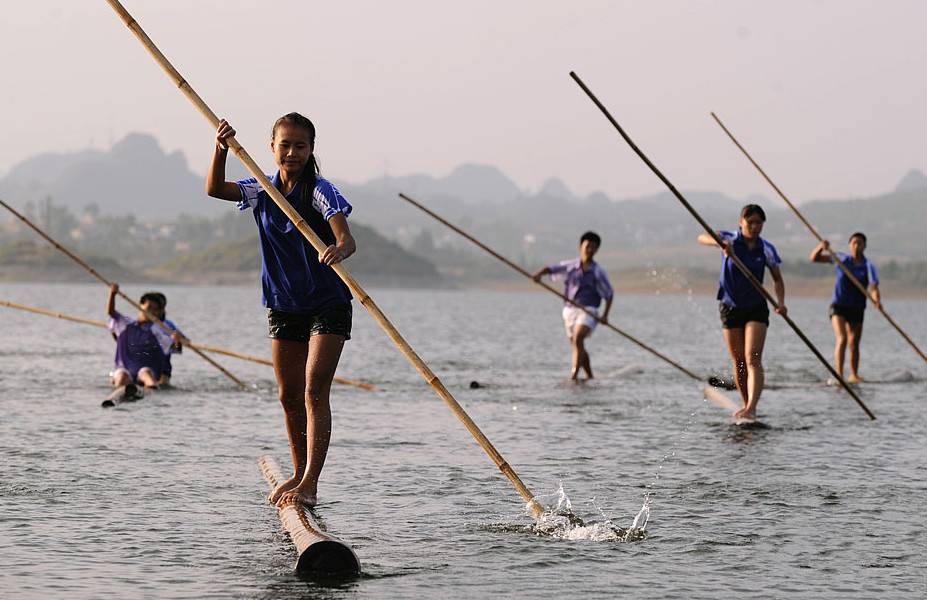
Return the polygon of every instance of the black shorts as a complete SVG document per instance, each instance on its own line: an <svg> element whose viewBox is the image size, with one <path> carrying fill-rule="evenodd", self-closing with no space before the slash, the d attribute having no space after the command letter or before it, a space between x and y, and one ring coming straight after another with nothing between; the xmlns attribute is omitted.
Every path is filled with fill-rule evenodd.
<svg viewBox="0 0 927 600"><path fill-rule="evenodd" d="M767 304L765 302L761 304L745 307L732 307L724 303L719 303L719 311L723 329L737 329L744 328L747 322L753 321L763 323L768 326L770 312Z"/></svg>
<svg viewBox="0 0 927 600"><path fill-rule="evenodd" d="M831 304L828 313L831 318L836 315L844 318L849 323L862 323L864 319L865 306L861 307L848 307Z"/></svg>
<svg viewBox="0 0 927 600"><path fill-rule="evenodd" d="M270 309L268 316L269 332L268 336L273 339L303 342L308 342L311 336L321 334L330 334L341 335L347 340L351 338L352 318L352 306L351 302L344 303L304 313L293 313Z"/></svg>

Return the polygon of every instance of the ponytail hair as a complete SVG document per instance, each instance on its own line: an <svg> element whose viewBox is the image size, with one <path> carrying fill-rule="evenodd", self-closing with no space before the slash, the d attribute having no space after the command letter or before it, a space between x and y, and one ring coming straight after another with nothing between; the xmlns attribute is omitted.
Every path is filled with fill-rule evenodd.
<svg viewBox="0 0 927 600"><path fill-rule="evenodd" d="M279 126L285 123L304 128L308 131L312 152L306 165L299 179L301 189L295 209L305 218L311 208L313 194L320 171L319 165L314 153L316 134L315 126L310 119L296 112L291 112L277 119L272 127L272 141Z"/></svg>

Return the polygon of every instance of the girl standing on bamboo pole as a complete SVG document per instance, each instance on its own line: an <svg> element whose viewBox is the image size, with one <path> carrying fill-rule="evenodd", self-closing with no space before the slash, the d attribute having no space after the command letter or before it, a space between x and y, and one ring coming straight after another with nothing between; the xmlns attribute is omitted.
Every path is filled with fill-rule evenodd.
<svg viewBox="0 0 927 600"><path fill-rule="evenodd" d="M316 505L318 480L326 458L331 434L330 390L344 344L350 337L352 322L352 296L347 286L330 266L342 261L355 252L356 245L346 219L353 208L329 181L322 178L314 155L315 127L309 119L297 113L290 113L278 119L273 126L270 146L279 170L270 180L327 246L323 252L316 253L297 228L261 187L255 178L234 182L224 180L228 149L226 139L235 136L235 130L223 119L217 128L215 154L207 177L206 191L209 196L237 202L241 210L251 209L258 227L262 252L263 303L269 310L269 336L272 340L272 358L292 454L294 474L271 493L268 500L280 506L294 502L312 506Z"/></svg>
<svg viewBox="0 0 927 600"><path fill-rule="evenodd" d="M861 380L858 374L863 319L866 306L866 296L852 281L838 265L836 271L836 281L829 312L836 340L834 355L834 364L836 372L842 379L846 347L849 346L851 376L847 383L859 383ZM835 253L836 258L842 262L864 289L871 289L875 307L881 309L881 304L878 286L879 281L874 265L863 255L867 244L866 236L859 231L851 235L849 239L850 254ZM829 244L825 239L810 254L810 262L833 263L835 257L825 252L829 249Z"/></svg>
<svg viewBox="0 0 927 600"><path fill-rule="evenodd" d="M774 246L760 237L766 218L765 213L759 205L751 204L742 208L738 232L718 231L718 235L724 243L718 294L719 308L724 337L733 363L736 385L743 401L743 408L733 414L737 418L755 420L757 406L765 381L762 357L769 320L769 310L765 297L735 265L730 257L735 254L761 284L765 270L769 269L774 282L778 313L786 314L787 310L784 303L785 289L779 266L782 262ZM718 247L715 238L707 233L697 236L701 244Z"/></svg>

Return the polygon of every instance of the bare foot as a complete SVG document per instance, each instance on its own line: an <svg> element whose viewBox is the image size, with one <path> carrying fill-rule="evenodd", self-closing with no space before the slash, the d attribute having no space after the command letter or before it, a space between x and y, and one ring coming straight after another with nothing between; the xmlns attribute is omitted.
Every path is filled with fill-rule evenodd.
<svg viewBox="0 0 927 600"><path fill-rule="evenodd" d="M850 384L858 384L862 382L863 380L859 377L855 375L853 375L846 381Z"/></svg>
<svg viewBox="0 0 927 600"><path fill-rule="evenodd" d="M756 421L756 415L755 411L748 411L747 408L743 408L733 413L733 418L743 421L747 421L752 422Z"/></svg>
<svg viewBox="0 0 927 600"><path fill-rule="evenodd" d="M297 486L282 493L276 502L277 507L282 507L288 504L295 503L310 507L314 507L317 502L317 491L308 489Z"/></svg>
<svg viewBox="0 0 927 600"><path fill-rule="evenodd" d="M294 476L280 484L274 489L268 497L269 502L276 505L281 495L297 486L302 478Z"/></svg>
<svg viewBox="0 0 927 600"><path fill-rule="evenodd" d="M752 411L743 410L738 412L737 418L743 421L750 422L754 422L757 420L755 411Z"/></svg>

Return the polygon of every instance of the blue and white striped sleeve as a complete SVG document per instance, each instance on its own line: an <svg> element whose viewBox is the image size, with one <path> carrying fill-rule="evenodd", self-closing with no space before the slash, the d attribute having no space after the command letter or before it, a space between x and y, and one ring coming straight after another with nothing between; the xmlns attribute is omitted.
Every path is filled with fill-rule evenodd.
<svg viewBox="0 0 927 600"><path fill-rule="evenodd" d="M325 179L319 178L313 191L313 199L312 203L314 208L323 215L323 218L327 221L335 214L339 212L343 214L347 217L352 212L352 207L332 183Z"/></svg>
<svg viewBox="0 0 927 600"><path fill-rule="evenodd" d="M879 284L879 280L876 271L876 269L873 263L867 259L866 261L869 272L869 284L871 285L875 284L875 285Z"/></svg>
<svg viewBox="0 0 927 600"><path fill-rule="evenodd" d="M255 207L259 194L264 190L256 178L252 177L248 179L242 180L237 182L241 195L241 200L237 203L239 210L243 211Z"/></svg>
<svg viewBox="0 0 927 600"><path fill-rule="evenodd" d="M773 245L765 240L763 240L765 257L766 259L766 265L771 269L777 267L782 263L781 259Z"/></svg>

